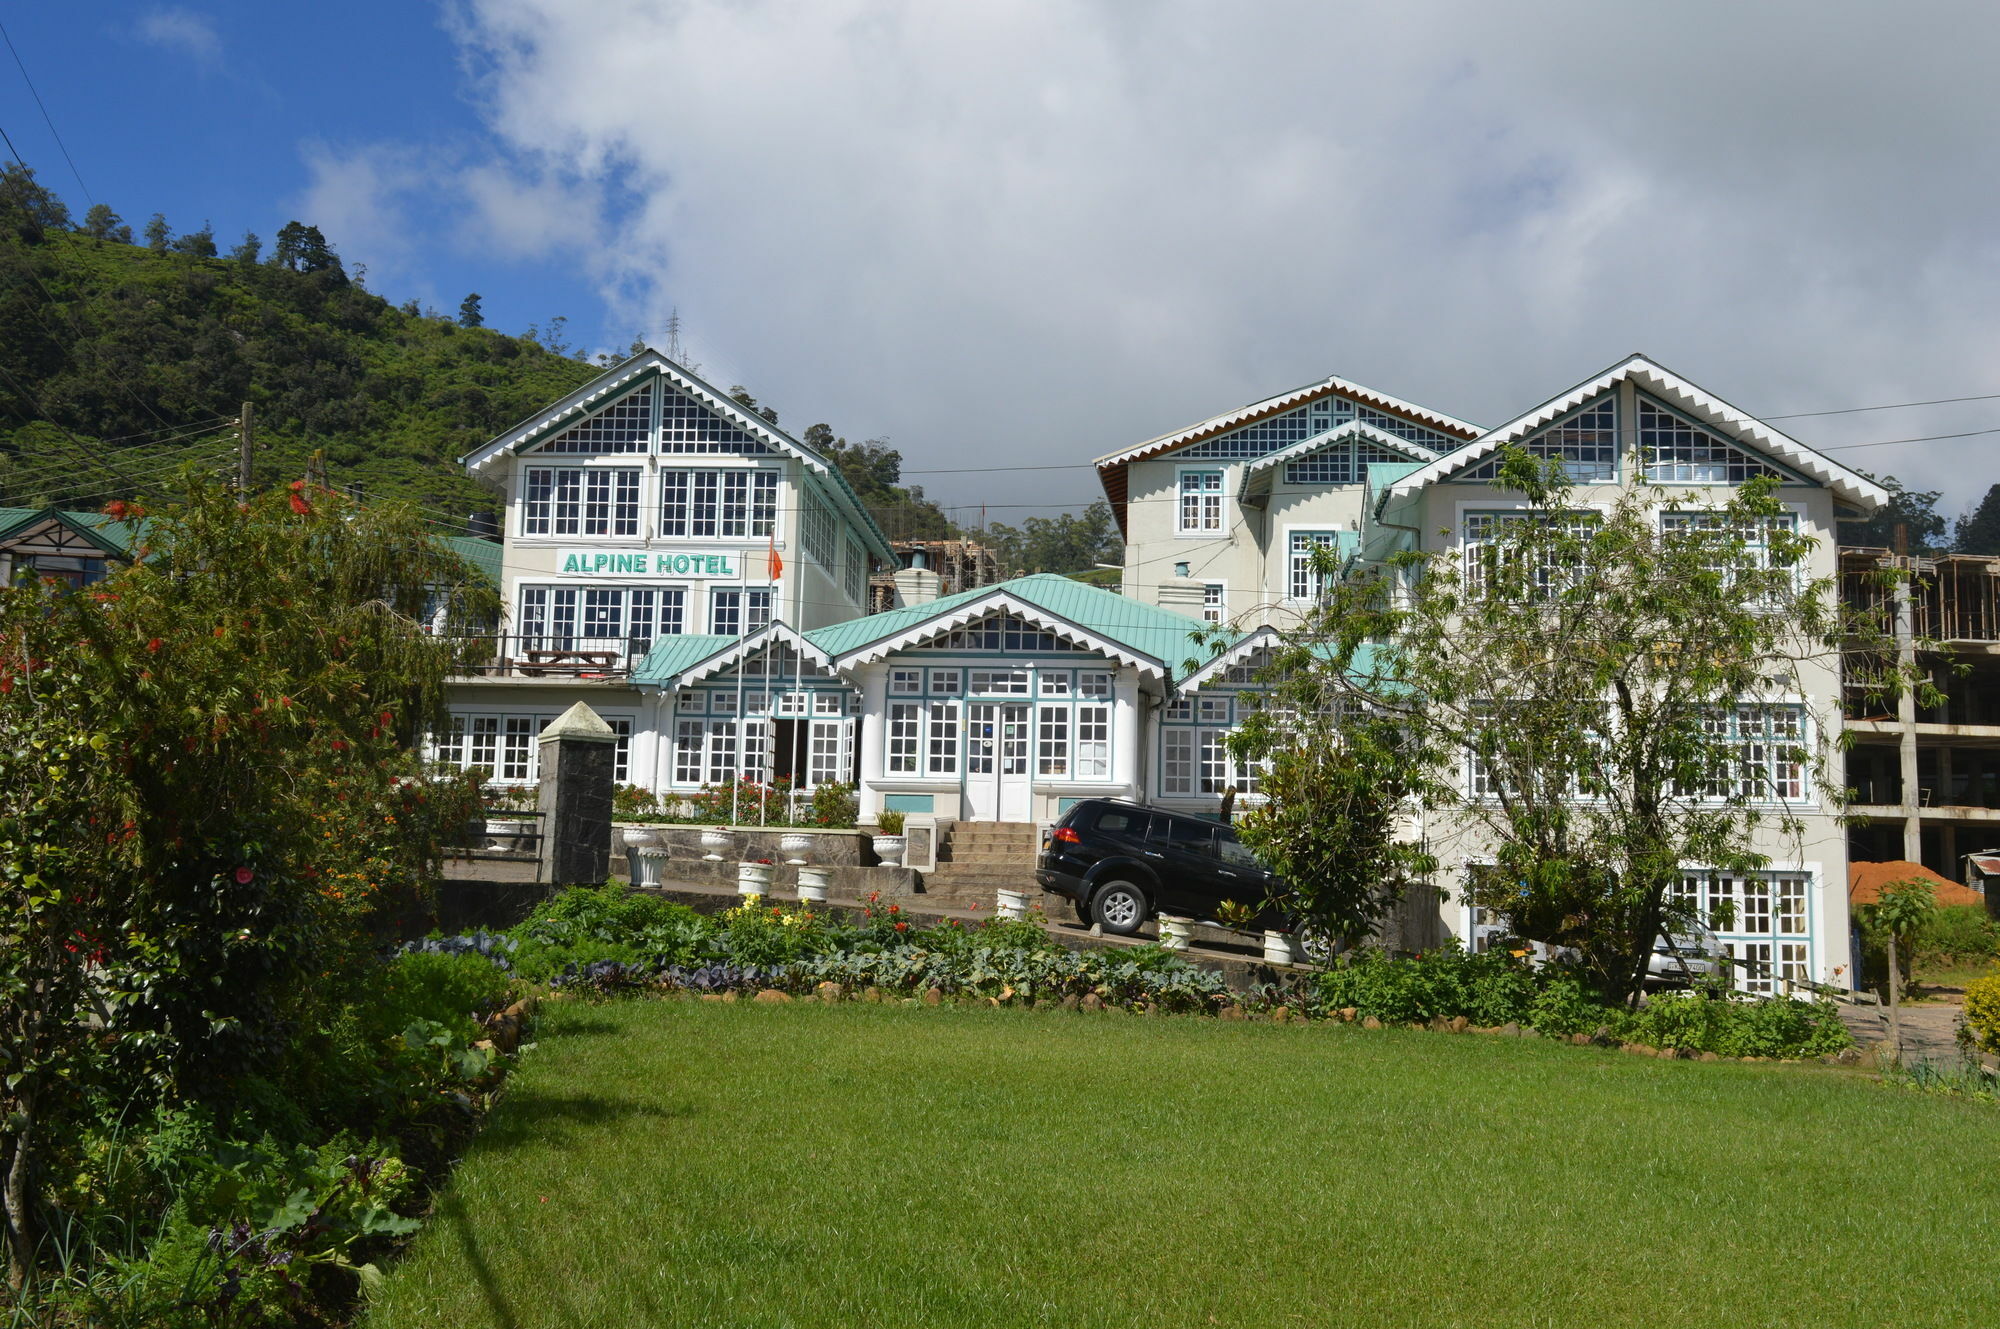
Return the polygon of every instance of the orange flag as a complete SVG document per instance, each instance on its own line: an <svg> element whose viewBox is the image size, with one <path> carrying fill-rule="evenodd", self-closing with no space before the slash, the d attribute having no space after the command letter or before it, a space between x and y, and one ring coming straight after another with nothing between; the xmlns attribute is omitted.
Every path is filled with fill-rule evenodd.
<svg viewBox="0 0 2000 1329"><path fill-rule="evenodd" d="M768 575L770 580L775 583L781 579L784 565L781 556L775 547L775 536L770 537L770 544L768 552Z"/></svg>

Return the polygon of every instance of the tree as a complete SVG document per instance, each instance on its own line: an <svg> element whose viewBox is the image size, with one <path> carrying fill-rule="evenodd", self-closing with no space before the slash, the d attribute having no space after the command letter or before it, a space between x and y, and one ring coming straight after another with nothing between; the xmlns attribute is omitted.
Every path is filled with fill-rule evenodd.
<svg viewBox="0 0 2000 1329"><path fill-rule="evenodd" d="M1889 968L1887 984L1890 1009L1891 1037L1899 1057L1901 1053L1900 994L1905 982L1905 973L1899 954L1899 941L1907 942L1936 912L1934 887L1920 877L1884 884L1875 903L1863 907L1864 920L1883 931L1886 938Z"/></svg>
<svg viewBox="0 0 2000 1329"><path fill-rule="evenodd" d="M1002 564L1012 572L1085 572L1100 563L1121 563L1124 551L1109 504L1101 498L1089 504L1081 515L1063 513L1054 518L1029 518L1018 527L997 523L987 527L982 536L999 556Z"/></svg>
<svg viewBox="0 0 2000 1329"><path fill-rule="evenodd" d="M0 170L0 218L4 218L6 227L28 243L39 243L46 232L70 230L71 218L68 207L61 197L40 183L32 169L19 162L8 162Z"/></svg>
<svg viewBox="0 0 2000 1329"><path fill-rule="evenodd" d="M132 242L133 232L107 204L98 203L92 205L85 214L84 233L96 239L127 244Z"/></svg>
<svg viewBox="0 0 2000 1329"><path fill-rule="evenodd" d="M1655 487L1635 485L1606 509L1581 509L1558 464L1507 449L1495 485L1527 495L1527 507L1491 526L1473 549L1395 554L1380 574L1332 584L1298 627L1283 633L1283 660L1328 695L1343 697L1350 725L1394 721L1400 785L1433 820L1428 832L1437 852L1491 858L1463 884L1469 901L1504 918L1520 936L1573 949L1607 997L1636 999L1656 935L1691 912L1679 891L1686 863L1726 872L1761 869L1757 835L1801 836L1797 807L1813 788L1834 797L1790 699L1796 670L1832 670L1838 645L1868 632L1863 660L1885 659L1872 626L1846 621L1830 580L1805 575L1811 541L1789 526L1769 479L1749 482L1722 508L1684 511ZM1286 750L1311 721L1277 712L1267 723L1271 750ZM1318 571L1330 583L1338 569L1325 552ZM1746 760L1747 744L1758 743L1769 759Z"/></svg>
<svg viewBox="0 0 2000 1329"><path fill-rule="evenodd" d="M935 503L927 499L921 486L901 486L902 455L884 439L870 439L854 445L836 435L830 425L820 422L806 428L802 441L832 462L875 520L892 539L950 539L958 534L956 527Z"/></svg>
<svg viewBox="0 0 2000 1329"><path fill-rule="evenodd" d="M173 241L171 247L174 252L198 258L215 258L218 252L211 223L205 220L201 230L184 234Z"/></svg>
<svg viewBox="0 0 2000 1329"><path fill-rule="evenodd" d="M244 502L221 484L191 475L178 505L147 514L114 503L109 515L145 523L145 557L82 592L49 580L0 590L0 936L0 1122L0 1169L12 1280L19 1287L36 1257L40 1162L92 1093L144 1108L167 1097L204 1103L225 1121L251 1078L271 1069L291 1031L325 1018L328 980L366 961L381 914L417 892L434 867L439 833L470 807L424 777L411 743L442 715L445 679L464 665L452 640L422 632L426 603L439 594L468 622L493 609L493 596L408 508L357 505L301 485Z"/></svg>
<svg viewBox="0 0 2000 1329"><path fill-rule="evenodd" d="M254 265L258 263L261 251L261 239L254 232L246 231L241 241L230 252L229 257L232 261L245 265Z"/></svg>
<svg viewBox="0 0 2000 1329"><path fill-rule="evenodd" d="M778 424L779 418L775 409L768 406L759 406L756 398L741 384L731 386L730 396L737 404L756 414L774 426Z"/></svg>
<svg viewBox="0 0 2000 1329"><path fill-rule="evenodd" d="M1927 553L1942 550L1946 528L1945 518L1935 510L1941 492L1908 490L1895 476L1870 477L1890 492L1890 501L1863 520L1839 522L1839 537L1842 544L1893 549L1899 544L1898 529L1910 553Z"/></svg>
<svg viewBox="0 0 2000 1329"><path fill-rule="evenodd" d="M484 326L481 295L475 292L467 295L461 303L457 319L459 326L467 328L476 328Z"/></svg>
<svg viewBox="0 0 2000 1329"><path fill-rule="evenodd" d="M157 253L164 253L168 251L172 235L163 213L155 212L144 227L144 235L148 248Z"/></svg>
<svg viewBox="0 0 2000 1329"><path fill-rule="evenodd" d="M2000 555L2000 485L1992 485L1975 509L1957 519L1953 545L1955 552L1974 554Z"/></svg>
<svg viewBox="0 0 2000 1329"><path fill-rule="evenodd" d="M303 224L295 219L286 223L278 232L270 261L271 265L303 273L329 273L341 283L346 278L340 260L317 227Z"/></svg>

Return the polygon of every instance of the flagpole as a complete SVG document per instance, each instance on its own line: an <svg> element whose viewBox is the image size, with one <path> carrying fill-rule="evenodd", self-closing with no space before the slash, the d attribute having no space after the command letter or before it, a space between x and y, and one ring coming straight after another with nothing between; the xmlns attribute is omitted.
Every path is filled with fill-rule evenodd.
<svg viewBox="0 0 2000 1329"><path fill-rule="evenodd" d="M744 710L744 678L747 659L739 653L737 672L737 695L735 729L735 777L732 782L732 825L740 824L740 793L744 778L743 759L743 741L746 725ZM739 595L737 603L738 636L740 642L745 636L744 628L747 624L747 567L742 561L742 552L739 548Z"/></svg>

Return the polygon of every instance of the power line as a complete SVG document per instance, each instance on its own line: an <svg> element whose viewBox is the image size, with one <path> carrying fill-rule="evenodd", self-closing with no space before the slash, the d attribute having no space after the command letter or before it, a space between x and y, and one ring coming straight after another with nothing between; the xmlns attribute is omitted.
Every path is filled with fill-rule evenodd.
<svg viewBox="0 0 2000 1329"><path fill-rule="evenodd" d="M1999 393L1855 407L1796 413L1760 416L1756 418L1767 421L1789 419L1810 418L1939 405L1994 400L2000 400Z"/></svg>
<svg viewBox="0 0 2000 1329"><path fill-rule="evenodd" d="M86 200L94 204L95 200L80 174L37 89L18 51L2 23L0 23L0 38L4 40L42 116L85 196ZM21 160L16 153L16 160Z"/></svg>

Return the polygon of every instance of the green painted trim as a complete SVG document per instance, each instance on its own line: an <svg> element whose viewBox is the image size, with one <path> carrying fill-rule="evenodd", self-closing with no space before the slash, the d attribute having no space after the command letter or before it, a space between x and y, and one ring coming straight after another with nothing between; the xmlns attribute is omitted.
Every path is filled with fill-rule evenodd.
<svg viewBox="0 0 2000 1329"><path fill-rule="evenodd" d="M929 815L935 812L935 796L928 794L886 794L884 800L885 810Z"/></svg>

